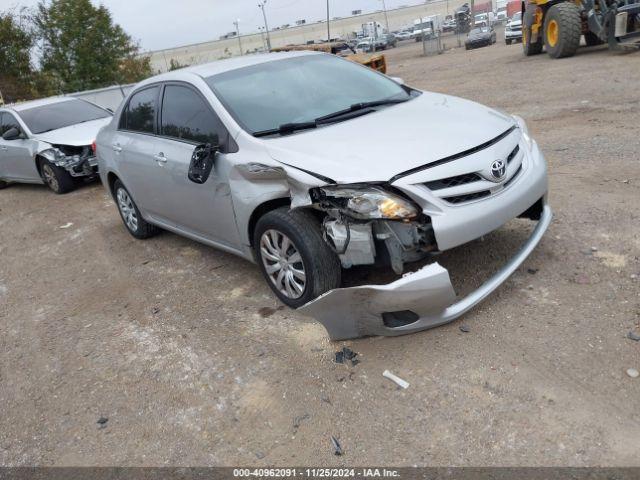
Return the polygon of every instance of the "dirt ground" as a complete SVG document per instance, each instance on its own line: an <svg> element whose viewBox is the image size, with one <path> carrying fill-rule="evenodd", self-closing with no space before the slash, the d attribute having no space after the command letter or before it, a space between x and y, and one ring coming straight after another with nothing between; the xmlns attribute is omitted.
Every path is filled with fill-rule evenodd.
<svg viewBox="0 0 640 480"><path fill-rule="evenodd" d="M482 305L451 325L400 338L372 338L332 344L319 324L277 304L255 265L168 233L147 241L136 241L124 229L114 204L99 184L88 185L66 196L55 196L43 187L15 185L0 194L0 465L154 465L450 465L551 466L640 465L640 378L632 379L624 372L640 366L640 344L625 337L630 330L640 331L640 91L637 87L640 54L616 55L601 47L583 49L571 59L553 60L544 55L524 59L519 45L506 46L499 31L497 45L467 52L461 47L435 57L421 57L419 44L409 43L387 53L391 72L417 87L465 97L525 117L550 164L550 199L556 215L549 232L522 268ZM491 235L449 253L440 259L462 290L486 278L514 253L530 232L528 223L517 221ZM356 367L334 364L333 355L345 344L360 354ZM411 383L401 391L381 374L388 369ZM338 437L345 455L334 456L330 436Z"/></svg>

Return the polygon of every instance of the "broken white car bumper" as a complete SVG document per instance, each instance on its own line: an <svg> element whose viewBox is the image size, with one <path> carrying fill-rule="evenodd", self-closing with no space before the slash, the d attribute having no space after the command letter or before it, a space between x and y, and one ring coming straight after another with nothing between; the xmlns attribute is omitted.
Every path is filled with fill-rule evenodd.
<svg viewBox="0 0 640 480"><path fill-rule="evenodd" d="M552 220L552 211L543 198L542 209L538 223L532 234L515 256L479 288L456 302L456 296L447 271L436 262L387 285L369 285L333 290L300 308L300 312L314 317L323 324L332 340L341 340L373 335L398 336L436 327L452 321L464 314L487 297L504 282L525 260L541 240Z"/></svg>

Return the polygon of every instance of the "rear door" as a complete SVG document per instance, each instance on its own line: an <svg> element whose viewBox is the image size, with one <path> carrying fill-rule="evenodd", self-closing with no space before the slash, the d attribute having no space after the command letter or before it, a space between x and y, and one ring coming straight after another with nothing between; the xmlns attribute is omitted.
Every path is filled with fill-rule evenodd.
<svg viewBox="0 0 640 480"><path fill-rule="evenodd" d="M32 149L34 141L27 138L22 138L14 140L8 141L1 138L4 133L12 128L16 128L24 134L24 130L16 118L11 112L0 112L0 177L13 180L32 181L38 181L40 177L35 166L35 161L32 153Z"/></svg>
<svg viewBox="0 0 640 480"><path fill-rule="evenodd" d="M153 156L155 150L157 117L160 86L156 85L141 89L131 96L120 117L118 128L113 137L111 147L114 156L118 162L121 179L139 208L145 215L158 216L161 211L161 204L163 192L158 188L157 182L159 173L156 162Z"/></svg>
<svg viewBox="0 0 640 480"><path fill-rule="evenodd" d="M195 87L185 83L169 83L164 86L161 96L162 100L159 121L159 135L155 142L153 154L156 172L154 176L154 184L162 193L162 221L175 226L186 233L198 236L236 248L239 242L226 168L230 156L236 148L223 124L208 102ZM207 181L203 184L195 184L187 178L193 151L197 145L212 144L219 140L220 150L216 157L214 169Z"/></svg>

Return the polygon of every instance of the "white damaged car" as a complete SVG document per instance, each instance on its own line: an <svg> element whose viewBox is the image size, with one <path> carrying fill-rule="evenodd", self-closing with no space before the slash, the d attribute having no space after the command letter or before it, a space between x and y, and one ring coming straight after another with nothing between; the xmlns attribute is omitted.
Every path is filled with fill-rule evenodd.
<svg viewBox="0 0 640 480"><path fill-rule="evenodd" d="M5 188L10 183L26 183L47 184L55 193L62 194L71 191L76 185L78 179L97 176L97 162L94 151L93 144L99 130L111 121L112 113L96 105L83 100L70 97L56 97L47 99L17 104L0 109L0 188Z"/></svg>
<svg viewBox="0 0 640 480"><path fill-rule="evenodd" d="M308 52L290 52L230 59L158 75L137 85L96 140L100 174L105 187L113 195L126 228L137 238L148 238L163 228L256 262L275 295L285 304L319 319L333 340L370 335L399 335L433 327L454 320L485 298L513 273L540 241L553 216L547 202L547 170L545 160L522 119L455 97L422 91L337 56ZM485 235L517 217L526 217L538 223L523 247L482 286L458 300L446 269L434 262L416 270L415 263ZM356 265L385 265L402 277L389 284L341 288L341 272Z"/></svg>

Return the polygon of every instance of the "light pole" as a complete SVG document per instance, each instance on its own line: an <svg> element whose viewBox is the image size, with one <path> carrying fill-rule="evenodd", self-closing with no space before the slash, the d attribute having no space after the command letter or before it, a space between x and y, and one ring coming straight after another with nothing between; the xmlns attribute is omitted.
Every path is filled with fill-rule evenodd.
<svg viewBox="0 0 640 480"><path fill-rule="evenodd" d="M271 51L271 43L269 30L265 10L265 6L267 2L267 0L263 0L262 2L258 4L259 8L261 8L263 15L266 33L267 35L267 47L268 51Z"/></svg>
<svg viewBox="0 0 640 480"><path fill-rule="evenodd" d="M390 33L389 26L389 22L388 15L386 7L385 0L381 0L382 2L385 18L387 33Z"/></svg>
<svg viewBox="0 0 640 480"><path fill-rule="evenodd" d="M330 42L331 40L330 25L330 9L329 0L327 0L327 42Z"/></svg>
<svg viewBox="0 0 640 480"><path fill-rule="evenodd" d="M240 53L241 57L243 55L241 37L240 38L239 24L240 20L238 18L233 24L235 25L236 29L236 33L238 38Z"/></svg>

